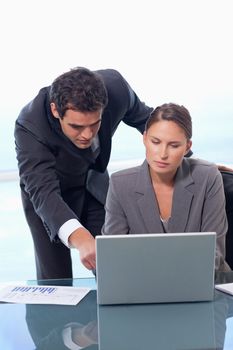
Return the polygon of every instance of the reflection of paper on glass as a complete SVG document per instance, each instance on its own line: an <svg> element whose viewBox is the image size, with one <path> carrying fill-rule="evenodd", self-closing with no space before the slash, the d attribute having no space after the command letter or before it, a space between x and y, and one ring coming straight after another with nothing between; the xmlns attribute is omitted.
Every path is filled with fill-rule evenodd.
<svg viewBox="0 0 233 350"><path fill-rule="evenodd" d="M75 305L79 303L90 290L90 288L78 287L48 286L36 285L32 286L22 285L18 285L12 286L11 284L0 289L0 301L5 302L19 303L30 304L50 304L71 305Z"/></svg>
<svg viewBox="0 0 233 350"><path fill-rule="evenodd" d="M233 283L229 283L225 284L221 284L215 285L215 287L216 289L231 295L233 295Z"/></svg>

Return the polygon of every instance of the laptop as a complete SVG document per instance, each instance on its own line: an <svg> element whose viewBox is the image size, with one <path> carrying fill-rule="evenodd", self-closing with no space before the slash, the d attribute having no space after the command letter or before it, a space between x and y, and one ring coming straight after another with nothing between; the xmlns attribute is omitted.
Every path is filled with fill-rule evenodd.
<svg viewBox="0 0 233 350"><path fill-rule="evenodd" d="M120 235L96 236L96 267L97 289L97 302L102 305L125 304L158 303L184 302L208 301L213 300L214 292L214 276L216 233L212 232L195 232L191 233L140 234L134 235Z"/></svg>

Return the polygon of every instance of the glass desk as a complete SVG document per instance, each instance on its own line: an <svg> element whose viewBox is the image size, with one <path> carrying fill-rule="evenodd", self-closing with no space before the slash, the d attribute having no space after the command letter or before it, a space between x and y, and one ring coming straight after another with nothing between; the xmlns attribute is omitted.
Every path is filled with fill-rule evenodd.
<svg viewBox="0 0 233 350"><path fill-rule="evenodd" d="M159 304L105 306L97 306L96 301L96 285L94 277L89 279L59 280L53 280L43 281L43 284L52 285L63 285L84 286L92 288L88 295L76 306L31 305L0 303L0 350L30 350L34 349L43 350L79 349L114 350L142 350L147 349L170 350L194 350L233 349L233 297L215 290L215 297L214 302ZM227 283L233 282L233 272L217 274L216 283ZM37 283L42 285L42 281L28 281L29 285Z"/></svg>

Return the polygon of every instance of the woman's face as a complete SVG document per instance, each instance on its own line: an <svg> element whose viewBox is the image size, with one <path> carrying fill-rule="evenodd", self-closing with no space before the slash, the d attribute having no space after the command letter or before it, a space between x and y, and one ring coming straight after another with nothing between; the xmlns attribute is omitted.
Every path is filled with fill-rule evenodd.
<svg viewBox="0 0 233 350"><path fill-rule="evenodd" d="M192 142L188 140L183 129L179 125L172 121L161 120L151 125L145 133L144 131L143 140L146 150L146 158L152 172L159 174L171 174L175 175L177 169L180 165L182 161L184 156L189 150L191 148Z"/></svg>

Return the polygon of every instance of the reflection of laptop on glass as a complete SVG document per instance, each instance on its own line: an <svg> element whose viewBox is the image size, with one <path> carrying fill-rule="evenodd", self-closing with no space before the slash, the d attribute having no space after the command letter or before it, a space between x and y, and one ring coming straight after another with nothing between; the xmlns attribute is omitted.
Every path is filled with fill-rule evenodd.
<svg viewBox="0 0 233 350"><path fill-rule="evenodd" d="M214 291L214 278L215 244L216 234L211 232L205 233L196 233L148 234L129 235L96 236L96 261L97 283L97 302L100 304L121 304L174 302L207 301L213 299Z"/></svg>
<svg viewBox="0 0 233 350"><path fill-rule="evenodd" d="M114 306L98 305L98 324L99 350L120 350L125 349L129 350L144 349L157 349L161 350L176 349L217 349L217 345L224 344L224 337L225 333L222 330L225 320L226 315L223 311L222 301L211 302L191 303L144 304L127 306L123 305ZM215 327L215 315L221 315L219 322L219 326Z"/></svg>

